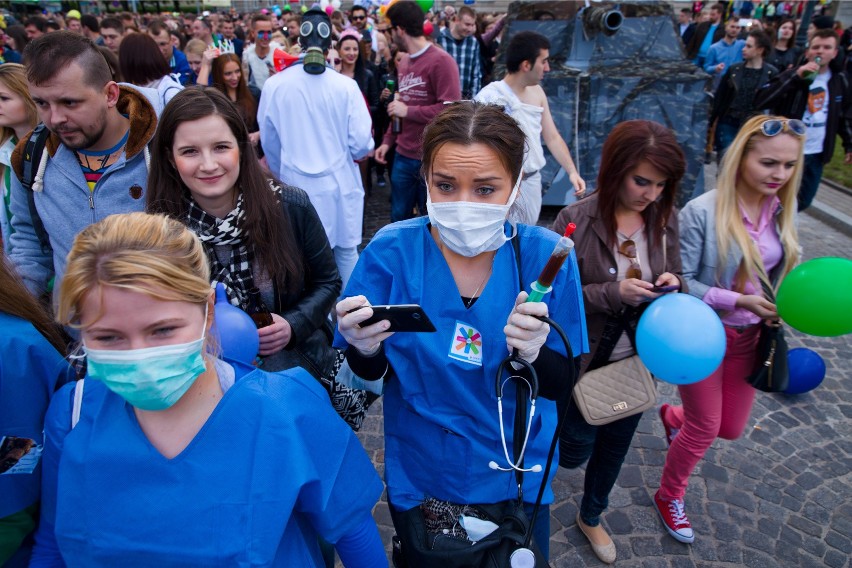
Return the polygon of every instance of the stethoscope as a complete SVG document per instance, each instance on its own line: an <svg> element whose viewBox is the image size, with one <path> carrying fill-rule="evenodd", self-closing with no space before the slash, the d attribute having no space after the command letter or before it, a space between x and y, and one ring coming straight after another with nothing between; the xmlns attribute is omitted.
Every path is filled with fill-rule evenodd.
<svg viewBox="0 0 852 568"><path fill-rule="evenodd" d="M498 413L502 446L506 463L510 467L504 467L491 460L488 465L491 469L506 472L532 472L537 473L542 471L542 464L536 464L529 468L523 468L523 461L534 417L535 417L539 386L537 375L531 364L518 356L516 348L512 354L503 360L498 367L496 372L495 389L497 399ZM506 383L512 379L521 379L529 388L529 393L530 410L525 432L523 444L516 461L513 462L508 453L503 417L503 390ZM527 369L531 375L529 379L512 372L506 379L502 378L504 370L511 366L515 370L520 370L516 365Z"/></svg>

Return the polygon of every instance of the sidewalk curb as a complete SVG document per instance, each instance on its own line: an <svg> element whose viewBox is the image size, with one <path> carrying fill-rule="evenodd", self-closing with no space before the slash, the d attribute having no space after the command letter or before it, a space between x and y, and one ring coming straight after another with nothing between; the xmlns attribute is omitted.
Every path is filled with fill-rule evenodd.
<svg viewBox="0 0 852 568"><path fill-rule="evenodd" d="M852 217L828 205L822 203L815 199L804 212L848 236L852 237Z"/></svg>

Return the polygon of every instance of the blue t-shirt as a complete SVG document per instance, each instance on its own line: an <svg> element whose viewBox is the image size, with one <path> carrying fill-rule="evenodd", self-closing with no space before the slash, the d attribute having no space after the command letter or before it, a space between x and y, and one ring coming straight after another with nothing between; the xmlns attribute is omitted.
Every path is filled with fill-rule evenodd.
<svg viewBox="0 0 852 568"><path fill-rule="evenodd" d="M98 381L87 379L80 421L70 433L71 386L59 391L49 409L45 427L44 484L43 509L32 566L56 565L59 553L68 565L89 566L324 566L317 542L318 534L332 543L361 524L381 495L383 485L354 433L334 412L323 389L311 375L299 368L273 374L239 367L235 384L227 391L201 430L180 454L168 460L152 446L140 428L132 408Z"/></svg>
<svg viewBox="0 0 852 568"><path fill-rule="evenodd" d="M506 466L500 434L495 386L497 365L509 354L503 329L520 290L513 244L507 242L496 252L492 275L477 301L468 309L464 305L449 268L428 229L427 216L389 225L376 234L361 256L344 293L344 297L362 294L373 304L420 304L437 329L434 333L394 333L383 345L394 374L385 388L384 412L386 481L390 500L396 509L405 511L430 497L457 503L492 503L518 498L514 474L489 469L490 460ZM544 297L551 317L564 328L576 357L588 350L582 293L574 252L554 279L553 292ZM532 283L546 263L560 236L543 228L518 225L524 282ZM525 459L526 466L544 465L557 420L555 403L539 397ZM503 399L505 434L511 458L515 390L511 381L505 387ZM524 477L524 497L534 502L544 473L527 473ZM564 355L566 351L556 332L551 332L546 346ZM548 484L543 503L552 503L553 496ZM339 332L335 344L346 345Z"/></svg>
<svg viewBox="0 0 852 568"><path fill-rule="evenodd" d="M704 38L698 52L698 58L702 58L706 57L710 47L713 43L713 37L717 28L719 24L712 24L709 28L707 33Z"/></svg>

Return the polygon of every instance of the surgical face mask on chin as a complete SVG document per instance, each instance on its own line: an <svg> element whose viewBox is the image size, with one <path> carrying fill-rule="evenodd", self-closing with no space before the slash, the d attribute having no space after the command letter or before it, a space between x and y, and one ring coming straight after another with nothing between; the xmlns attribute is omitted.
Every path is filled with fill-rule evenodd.
<svg viewBox="0 0 852 568"><path fill-rule="evenodd" d="M490 204L461 201L435 203L431 201L428 183L426 184L427 196L427 210L430 222L436 228L443 243L453 252L466 257L474 257L482 253L497 250L508 240L514 237L517 228L513 226L513 234L507 238L503 229L509 210L517 197L522 177L520 174L508 201L505 205Z"/></svg>
<svg viewBox="0 0 852 568"><path fill-rule="evenodd" d="M182 397L206 368L203 356L203 349L207 325L207 313L205 304L205 315L201 339L185 343L130 350L95 350L84 346L88 368L88 377L101 381L111 390L136 408L148 411L158 411L170 408Z"/></svg>

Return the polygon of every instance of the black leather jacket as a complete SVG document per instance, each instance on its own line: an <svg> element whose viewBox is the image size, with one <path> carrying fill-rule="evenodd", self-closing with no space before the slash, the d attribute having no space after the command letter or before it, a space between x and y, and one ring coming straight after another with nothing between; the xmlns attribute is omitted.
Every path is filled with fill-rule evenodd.
<svg viewBox="0 0 852 568"><path fill-rule="evenodd" d="M844 149L847 153L852 152L852 92L849 79L836 63L836 58L830 65L832 75L828 83L829 97L830 97L823 150L823 162L828 163L832 158L837 134L841 137ZM759 90L754 100L754 108L759 109L766 109L774 114L798 119L802 118L807 107L810 83L797 75L797 68L794 67L777 75L770 83Z"/></svg>
<svg viewBox="0 0 852 568"><path fill-rule="evenodd" d="M710 123L722 116L730 114L730 107L742 85L742 78L744 63L737 63L728 68L722 78L714 98L713 109L711 115ZM778 68L764 61L758 85L758 90L769 83L772 79L778 75ZM757 113L759 109L753 106L744 116L734 117L742 121Z"/></svg>
<svg viewBox="0 0 852 568"><path fill-rule="evenodd" d="M292 327L292 339L284 350L291 352L293 366L300 365L315 375L319 373L328 374L334 358L334 351L331 347L332 329L328 316L341 292L341 280L327 236L317 213L305 192L293 186L282 185L282 205L291 225L293 233L298 242L297 247L302 253L304 272L303 280L298 287L299 293L289 293L275 285L275 305L271 309L282 316Z"/></svg>

